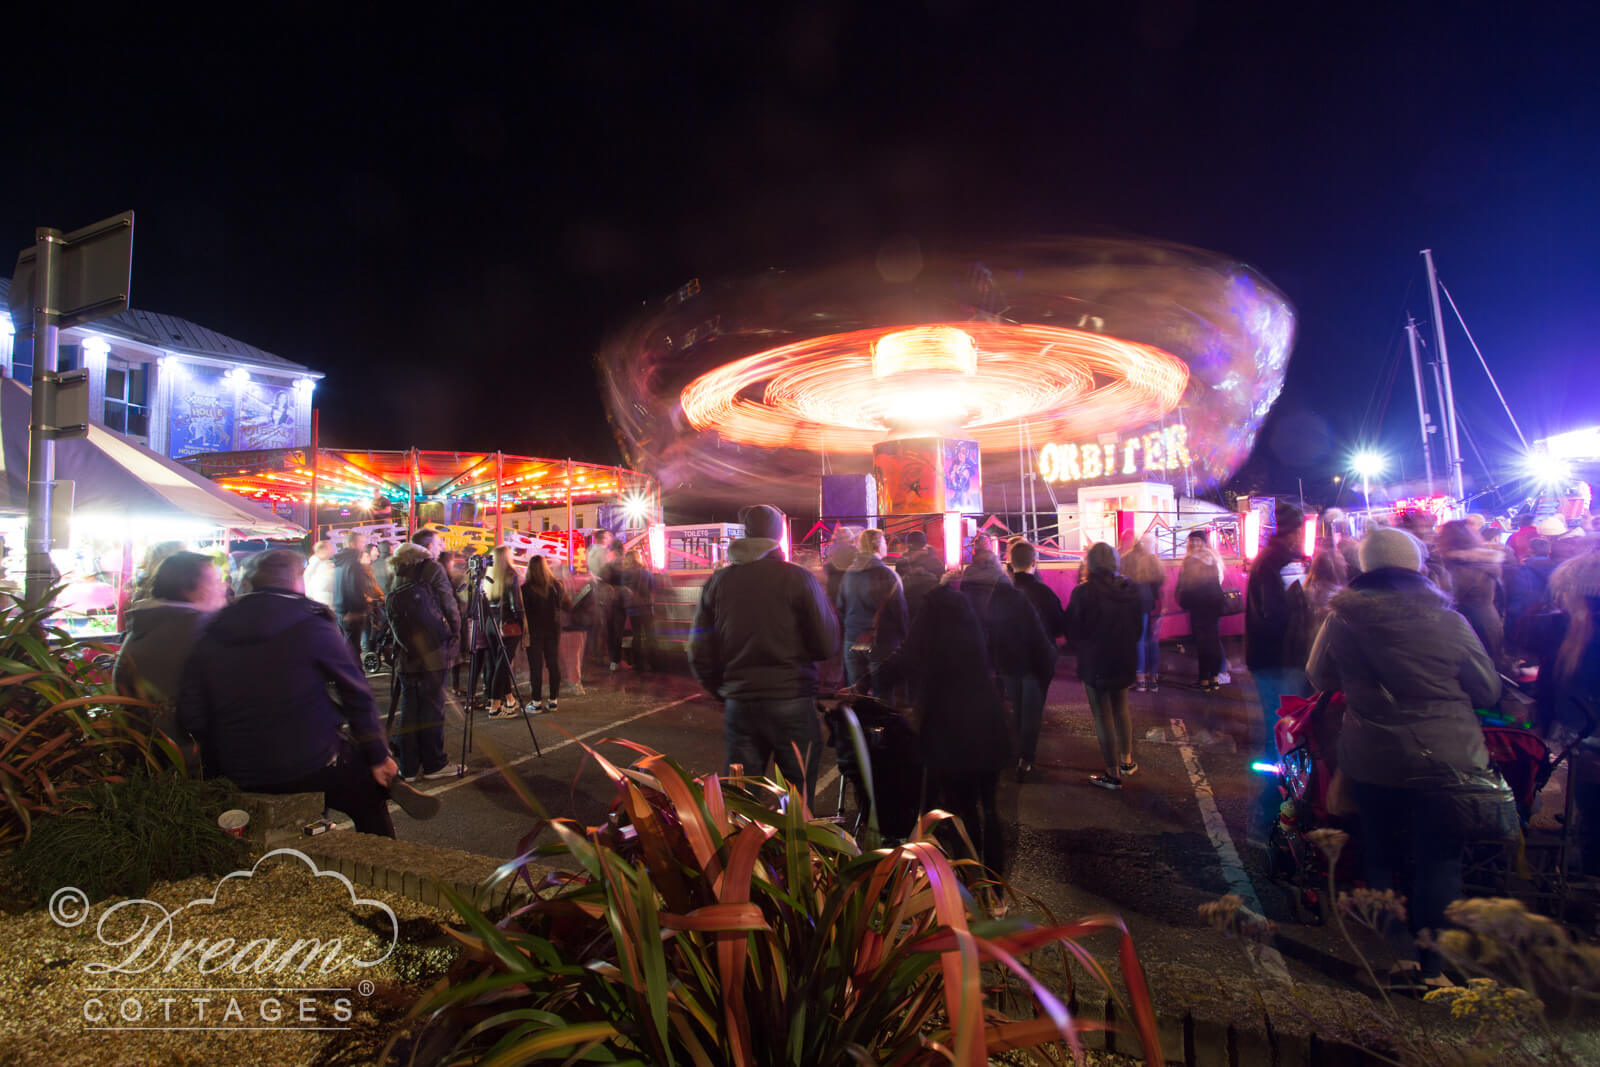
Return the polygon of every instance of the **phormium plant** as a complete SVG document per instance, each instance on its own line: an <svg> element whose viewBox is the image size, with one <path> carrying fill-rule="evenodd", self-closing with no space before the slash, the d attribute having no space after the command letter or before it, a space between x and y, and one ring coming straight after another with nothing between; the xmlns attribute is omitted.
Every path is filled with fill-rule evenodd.
<svg viewBox="0 0 1600 1067"><path fill-rule="evenodd" d="M1080 1032L1106 1024L1081 1022L1069 1011L1071 975L1054 990L1039 975L1040 960L1076 961L1116 995L1111 978L1079 940L1102 929L1121 931L1120 961L1146 1063L1162 1063L1152 1004L1131 939L1120 920L1106 915L1048 927L993 917L985 906L990 878L974 861L949 859L931 834L945 813L929 813L907 843L865 851L832 820L811 818L798 791L759 779L694 778L673 761L632 742L614 741L636 752L634 763L622 767L587 749L618 791L608 820L589 828L561 818L540 823L557 838L500 868L530 891L497 923L452 894L467 929L456 934L466 950L453 975L415 1006L408 1061L507 1065L538 1062L727 1065L983 1064L991 1054L1060 1041L1081 1057ZM1036 1017L1008 1018L985 989L985 965L994 983L1008 970L1030 993ZM536 856L574 867L539 879L527 865ZM540 808L512 774L507 776L535 811Z"/></svg>
<svg viewBox="0 0 1600 1067"><path fill-rule="evenodd" d="M91 664L94 648L42 623L50 608L17 606L0 616L0 851L25 842L37 816L63 812L81 804L82 788L122 778L130 767L152 764L154 747L176 750L163 738L153 745L138 727L132 711L150 707L147 702L114 694L108 681Z"/></svg>

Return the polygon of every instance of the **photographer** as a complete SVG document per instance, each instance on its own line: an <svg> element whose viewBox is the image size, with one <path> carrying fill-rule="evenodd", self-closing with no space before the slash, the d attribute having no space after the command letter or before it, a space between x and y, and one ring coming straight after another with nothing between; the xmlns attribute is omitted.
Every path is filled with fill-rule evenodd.
<svg viewBox="0 0 1600 1067"><path fill-rule="evenodd" d="M493 562L488 568L480 587L486 608L485 643L489 674L487 690L490 698L489 718L511 718L522 712L514 692L514 663L524 634L525 612L517 571L511 561L511 549L505 545L494 549Z"/></svg>

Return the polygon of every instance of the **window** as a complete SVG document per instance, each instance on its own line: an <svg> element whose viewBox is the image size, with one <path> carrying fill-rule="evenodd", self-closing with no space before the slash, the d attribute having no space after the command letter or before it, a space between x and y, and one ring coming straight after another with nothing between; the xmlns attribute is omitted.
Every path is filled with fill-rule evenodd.
<svg viewBox="0 0 1600 1067"><path fill-rule="evenodd" d="M31 386L33 377L33 340L29 339L15 339L12 357L12 378Z"/></svg>
<svg viewBox="0 0 1600 1067"><path fill-rule="evenodd" d="M84 364L81 346L73 344L58 344L57 367L58 373L62 373L83 368Z"/></svg>
<svg viewBox="0 0 1600 1067"><path fill-rule="evenodd" d="M136 437L147 437L149 420L148 385L148 366L143 364L131 364L111 357L107 365L105 383L104 424L114 431Z"/></svg>

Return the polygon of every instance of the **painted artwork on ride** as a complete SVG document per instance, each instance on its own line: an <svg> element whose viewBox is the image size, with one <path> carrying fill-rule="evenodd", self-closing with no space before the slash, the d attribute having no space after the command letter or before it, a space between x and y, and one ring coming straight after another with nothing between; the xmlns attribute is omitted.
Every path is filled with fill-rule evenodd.
<svg viewBox="0 0 1600 1067"><path fill-rule="evenodd" d="M983 508L979 445L974 441L937 438L900 438L880 443L873 450L873 476L878 492L878 514L883 515L922 515L948 512L977 513Z"/></svg>

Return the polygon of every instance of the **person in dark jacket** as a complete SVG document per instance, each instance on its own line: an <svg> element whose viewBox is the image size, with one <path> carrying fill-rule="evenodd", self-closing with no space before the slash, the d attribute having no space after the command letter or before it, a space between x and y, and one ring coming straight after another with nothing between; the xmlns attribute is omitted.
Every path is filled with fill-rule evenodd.
<svg viewBox="0 0 1600 1067"><path fill-rule="evenodd" d="M1302 549L1303 514L1291 505L1280 503L1275 511L1277 530L1250 566L1245 599L1246 665L1253 677L1260 702L1264 736L1261 760L1275 764L1278 759L1274 731L1282 696L1308 696L1305 665L1310 643L1310 605L1304 588L1305 560ZM1272 786L1272 809L1276 810L1276 786Z"/></svg>
<svg viewBox="0 0 1600 1067"><path fill-rule="evenodd" d="M1368 885L1378 891L1394 888L1396 872L1410 867L1414 880L1408 902L1412 933L1396 930L1391 933L1399 959L1419 962L1423 979L1438 979L1441 964L1435 953L1418 954L1414 933L1443 928L1445 906L1462 895L1462 836L1430 788L1417 785L1444 773L1487 770L1489 761L1475 707L1491 707L1500 697L1500 682L1495 667L1465 618L1450 608L1449 598L1425 577L1422 547L1405 531L1380 527L1369 533L1362 546L1362 574L1332 600L1330 614L1316 638L1307 668L1310 679L1321 691L1343 691L1346 707L1338 744L1339 771L1351 781L1360 819Z"/></svg>
<svg viewBox="0 0 1600 1067"><path fill-rule="evenodd" d="M628 626L633 638L633 667L635 671L648 672L656 670L658 665L655 619L655 597L656 577L640 551L631 549L625 553L621 569L621 582Z"/></svg>
<svg viewBox="0 0 1600 1067"><path fill-rule="evenodd" d="M200 768L199 754L186 744L188 736L177 728L176 702L184 669L198 633L206 620L227 603L227 582L209 556L183 550L163 558L150 584L150 598L133 604L126 616L127 633L114 664L113 679L118 694L149 700L156 706L147 713L147 730L159 733L176 742L186 765L196 774Z"/></svg>
<svg viewBox="0 0 1600 1067"><path fill-rule="evenodd" d="M251 590L217 613L202 630L183 673L178 699L178 724L198 742L207 776L225 776L244 790L271 793L322 792L329 806L351 816L358 832L395 836L385 800L399 774L361 666L326 609L303 595L303 557L289 550L271 550L252 557L245 577Z"/></svg>
<svg viewBox="0 0 1600 1067"><path fill-rule="evenodd" d="M881 696L887 695L875 680L877 666L899 646L908 629L908 610L898 575L881 560L885 549L885 538L882 530L870 529L863 532L858 540L856 557L843 577L835 603L844 634L847 683L856 690Z"/></svg>
<svg viewBox="0 0 1600 1067"><path fill-rule="evenodd" d="M1499 550L1488 546L1465 520L1453 520L1440 525L1437 537L1437 547L1451 578L1455 609L1465 617L1494 662L1499 665L1503 662L1505 596L1501 580L1504 559Z"/></svg>
<svg viewBox="0 0 1600 1067"><path fill-rule="evenodd" d="M740 765L748 774L761 774L773 759L788 781L803 784L808 806L815 790L822 739L816 708L817 662L826 659L838 645L840 627L819 582L807 570L785 560L780 546L784 517L777 509L757 504L741 513L747 536L729 544L729 565L713 573L702 589L689 644L689 661L694 678L715 698L725 702L726 772Z"/></svg>
<svg viewBox="0 0 1600 1067"><path fill-rule="evenodd" d="M1122 779L1138 770L1133 757L1132 721L1127 706L1127 691L1135 681L1137 658L1136 646L1143 626L1139 593L1132 583L1118 574L1119 559L1113 546L1100 541L1091 547L1086 557L1088 579L1073 590L1066 611L1066 634L1075 651L1079 678L1083 683L1098 737L1106 773L1091 775L1091 783L1110 790L1122 789Z"/></svg>
<svg viewBox="0 0 1600 1067"><path fill-rule="evenodd" d="M525 615L520 586L520 578L512 561L510 547L502 545L494 549L491 562L483 580L480 594L486 602L487 619L484 636L487 672L486 690L490 697L489 717L493 719L516 718L524 713L524 706L516 699L515 662L525 628Z"/></svg>
<svg viewBox="0 0 1600 1067"><path fill-rule="evenodd" d="M914 620L926 595L939 584L944 572L942 561L937 556L927 545L926 536L921 530L907 534L907 551L895 568L901 579L903 593L907 604L908 620Z"/></svg>
<svg viewBox="0 0 1600 1067"><path fill-rule="evenodd" d="M1014 669L1001 671L1000 677L1018 724L1020 749L1017 773L1019 783L1033 770L1046 700L1058 657L1055 641L1065 635L1065 613L1056 594L1036 576L1037 556L1035 547L1024 539L1012 543L1007 554L1014 588L1031 607L1039 625L1031 628L1023 620L1015 625L1013 634L995 638L997 647L1002 650L996 658ZM1001 593L989 603L1006 602Z"/></svg>
<svg viewBox="0 0 1600 1067"><path fill-rule="evenodd" d="M522 588L523 605L525 613L526 643L531 693L526 711L557 711L561 679L560 654L559 648L564 612L570 605L564 584L552 571L544 555L531 556ZM550 695L547 702L542 696L544 676L548 671Z"/></svg>
<svg viewBox="0 0 1600 1067"><path fill-rule="evenodd" d="M1013 727L993 683L984 630L966 597L946 584L930 592L904 643L880 667L880 677L887 685L909 680L917 722L920 751L928 776L930 806L941 805L960 818L984 866L999 875L1005 871L1004 833L996 803L998 776L1014 759Z"/></svg>
<svg viewBox="0 0 1600 1067"><path fill-rule="evenodd" d="M345 546L334 555L334 611L342 631L359 664L367 644L369 625L372 609L383 598L374 573L365 560L368 543L367 535L358 529L346 533Z"/></svg>
<svg viewBox="0 0 1600 1067"><path fill-rule="evenodd" d="M1194 530L1188 535L1186 555L1179 572L1177 599L1180 607L1189 614L1191 635L1196 651L1199 689L1215 694L1219 688L1218 678L1225 662L1220 633L1220 618L1224 608L1223 567L1221 559L1210 546L1206 530Z"/></svg>
<svg viewBox="0 0 1600 1067"><path fill-rule="evenodd" d="M389 597L391 615L388 622L396 637L396 680L399 687L401 777L431 779L452 774L443 739L446 674L453 657L459 623L454 598L441 568L421 543L406 543L389 557L392 582ZM436 588L434 578L444 579L444 591ZM412 587L419 595L412 598Z"/></svg>

